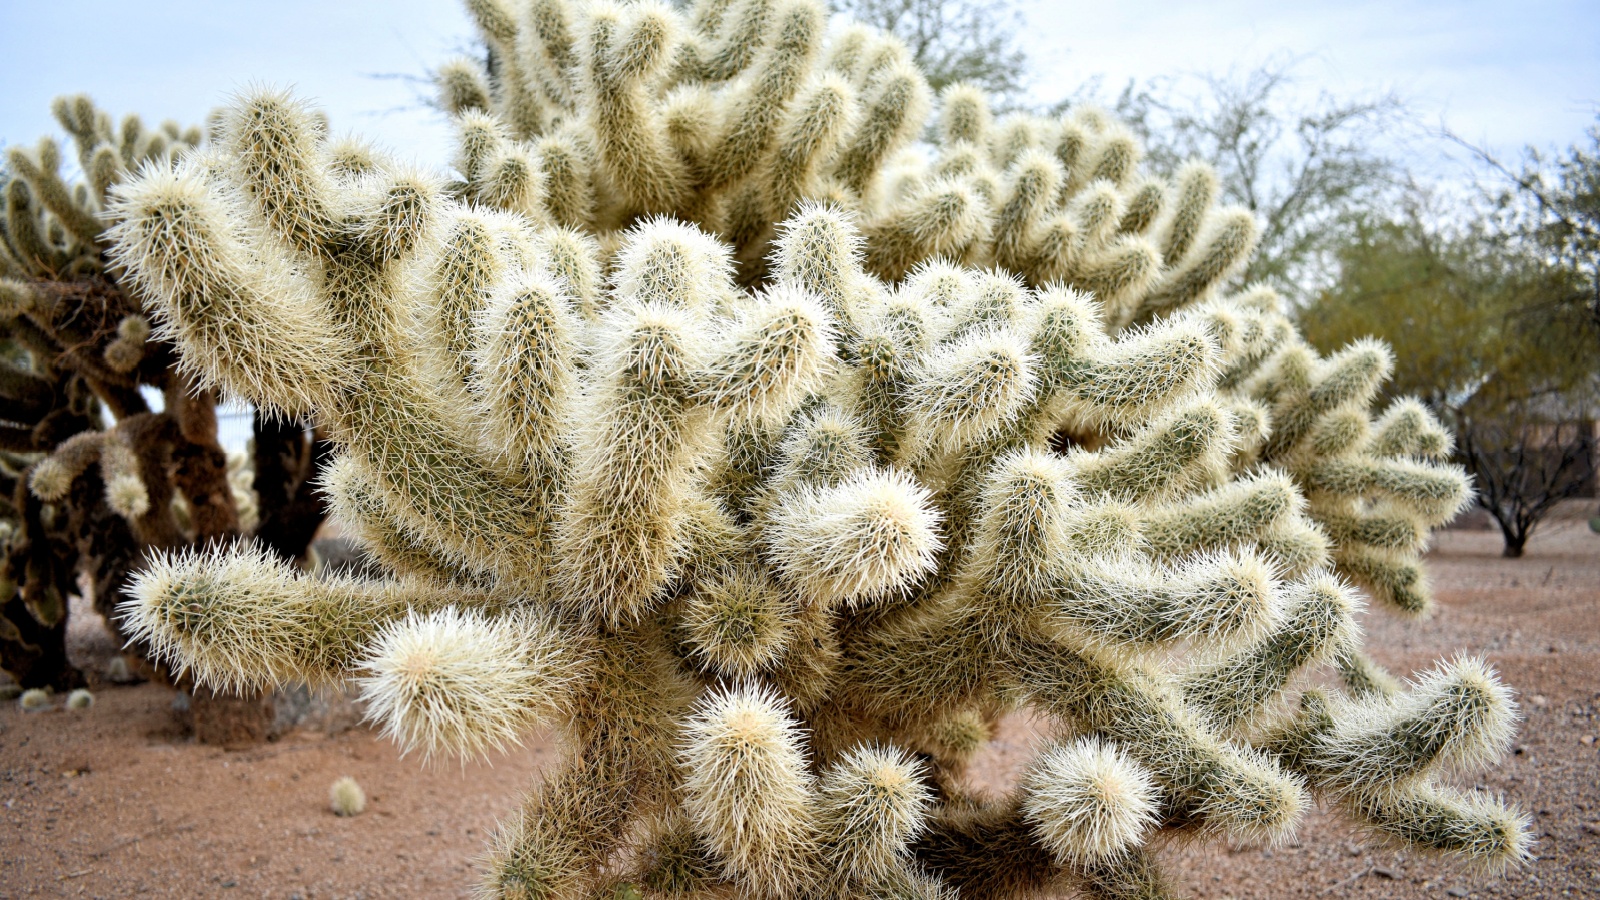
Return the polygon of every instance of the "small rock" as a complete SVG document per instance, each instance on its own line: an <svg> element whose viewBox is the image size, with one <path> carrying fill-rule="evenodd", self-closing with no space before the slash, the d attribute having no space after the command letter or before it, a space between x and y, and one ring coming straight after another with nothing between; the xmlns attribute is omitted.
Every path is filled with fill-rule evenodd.
<svg viewBox="0 0 1600 900"><path fill-rule="evenodd" d="M1381 866L1375 866L1372 870L1372 874L1384 878L1392 880L1396 880L1400 877L1394 870Z"/></svg>
<svg viewBox="0 0 1600 900"><path fill-rule="evenodd" d="M1590 834L1600 836L1600 821L1592 821L1584 824L1583 827L1586 832Z"/></svg>
<svg viewBox="0 0 1600 900"><path fill-rule="evenodd" d="M233 879L229 879L221 882L221 887L226 888L232 888L237 886L237 881Z"/></svg>
<svg viewBox="0 0 1600 900"><path fill-rule="evenodd" d="M1446 890L1446 894L1451 897L1464 898L1468 896L1468 891L1459 887L1453 887Z"/></svg>
<svg viewBox="0 0 1600 900"><path fill-rule="evenodd" d="M1352 857L1361 855L1361 848L1355 843L1351 842L1346 844L1345 847L1346 852Z"/></svg>
<svg viewBox="0 0 1600 900"><path fill-rule="evenodd" d="M1536 694L1531 697L1530 700L1531 704L1536 707L1542 709L1548 706L1549 701L1544 695Z"/></svg>

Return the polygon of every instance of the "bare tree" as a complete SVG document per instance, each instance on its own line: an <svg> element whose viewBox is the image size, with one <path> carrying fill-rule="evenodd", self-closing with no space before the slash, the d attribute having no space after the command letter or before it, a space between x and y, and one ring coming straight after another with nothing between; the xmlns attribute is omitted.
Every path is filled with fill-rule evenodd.
<svg viewBox="0 0 1600 900"><path fill-rule="evenodd" d="M1468 151L1499 184L1486 187L1484 193L1496 204L1502 230L1519 236L1537 253L1579 275L1578 291L1562 301L1584 305L1596 322L1600 322L1600 116L1586 132L1587 144L1576 144L1553 156L1533 147L1525 148L1519 162L1508 162L1490 149L1468 141L1448 129L1443 132L1445 138Z"/></svg>
<svg viewBox="0 0 1600 900"><path fill-rule="evenodd" d="M1009 0L833 0L833 10L890 33L904 41L935 91L953 82L968 82L1004 101L1017 101L1023 91L1027 67L1026 55L1016 46L1015 37L1021 20Z"/></svg>
<svg viewBox="0 0 1600 900"><path fill-rule="evenodd" d="M1221 74L1166 76L1128 84L1110 105L1140 135L1153 171L1170 175L1189 158L1209 161L1219 172L1224 199L1252 210L1262 224L1260 251L1237 279L1238 283L1267 282L1296 302L1304 302L1329 280L1331 252L1346 240L1355 211L1376 208L1406 184L1405 167L1382 148L1395 146L1395 136L1406 130L1409 116L1401 99L1391 93L1346 98L1324 91L1309 97L1297 90L1299 59L1281 56L1249 71L1231 70ZM1066 104L1094 100L1095 86Z"/></svg>
<svg viewBox="0 0 1600 900"><path fill-rule="evenodd" d="M1595 482L1595 425L1593 419L1522 417L1504 413L1481 420L1462 419L1458 433L1460 458L1475 478L1480 503L1497 523L1504 537L1504 557L1522 557L1528 537L1559 501L1578 496Z"/></svg>

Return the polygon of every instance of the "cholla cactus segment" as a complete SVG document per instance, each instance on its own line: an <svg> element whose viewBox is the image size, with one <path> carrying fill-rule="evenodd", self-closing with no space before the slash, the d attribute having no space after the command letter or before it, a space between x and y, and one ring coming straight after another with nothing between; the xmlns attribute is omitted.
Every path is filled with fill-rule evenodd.
<svg viewBox="0 0 1600 900"><path fill-rule="evenodd" d="M1060 593L1046 620L1066 640L1112 652L1131 652L1144 647L1155 647L1183 640L1250 644L1282 624L1281 591L1269 568L1259 558L1229 554L1199 557L1177 572L1162 572L1129 558L1095 557L1084 561L1081 572L1069 574L1059 586Z"/></svg>
<svg viewBox="0 0 1600 900"><path fill-rule="evenodd" d="M51 708L52 701L51 695L47 690L39 688L32 688L21 692L18 699L19 707L23 710L29 712L39 712Z"/></svg>
<svg viewBox="0 0 1600 900"><path fill-rule="evenodd" d="M530 725L551 716L563 704L581 654L556 642L553 624L525 610L491 619L447 606L423 617L411 612L404 620L390 621L372 641L359 679L369 718L380 723L404 749L420 749L425 757L441 752L474 755L517 742Z"/></svg>
<svg viewBox="0 0 1600 900"><path fill-rule="evenodd" d="M1507 690L1481 660L1465 659L1444 665L1420 678L1410 689L1390 698L1355 700L1351 711L1294 753L1321 788L1340 795L1383 790L1444 769L1472 770L1501 755L1509 741L1516 710Z"/></svg>
<svg viewBox="0 0 1600 900"><path fill-rule="evenodd" d="M1300 714L1268 734L1262 744L1306 776L1318 792L1326 795L1379 835L1424 849L1461 856L1493 872L1527 860L1532 840L1526 816L1484 792L1464 792L1437 781L1440 772L1474 768L1502 753L1517 714L1508 692L1481 660L1462 659L1437 667L1404 690L1388 685L1359 697L1331 700L1315 690L1302 695Z"/></svg>
<svg viewBox="0 0 1600 900"><path fill-rule="evenodd" d="M1027 341L1016 330L1002 327L978 330L927 355L925 362L911 378L905 455L913 460L927 453L948 453L965 446L981 442L1015 418L1034 393L1036 379Z"/></svg>
<svg viewBox="0 0 1600 900"><path fill-rule="evenodd" d="M798 611L775 583L757 573L741 569L699 584L686 601L683 616L685 639L692 653L701 658L706 666L729 676L748 677L770 670L783 660L792 645L798 625Z"/></svg>
<svg viewBox="0 0 1600 900"><path fill-rule="evenodd" d="M904 751L866 745L853 750L823 774L820 803L820 823L831 845L828 852L838 867L835 880L873 885L891 882L910 860L909 844L923 829L933 793L922 778L921 766Z"/></svg>
<svg viewBox="0 0 1600 900"><path fill-rule="evenodd" d="M476 315L477 337L462 329L463 352L470 347L481 349L481 358L458 357L458 365L465 365L467 381L477 395L494 400L484 404L487 417L483 446L508 455L510 464L536 474L548 469L560 453L557 424L566 413L576 375L577 310L565 282L544 272L524 272L521 277L501 284L480 310L466 309L468 315Z"/></svg>
<svg viewBox="0 0 1600 900"><path fill-rule="evenodd" d="M1092 863L1120 855L1139 844L1157 821L1157 789L1148 773L1114 748L1088 738L1071 745L1056 745L1045 750L1024 777L1023 814L1061 864Z"/></svg>
<svg viewBox="0 0 1600 900"><path fill-rule="evenodd" d="M115 233L118 259L139 262L131 270L140 289L154 295L180 295L191 299L183 308L159 308L156 333L183 345L186 360L207 357L230 360L229 366L204 368L204 376L225 391L258 400L293 414L323 405L326 395L342 383L348 349L330 339L332 332L307 297L277 294L269 301L258 293L268 287L242 268L247 249L231 231L225 211L197 168L176 172L163 172L136 181L117 194L122 223ZM260 342L268 335L291 335L295 354L264 352Z"/></svg>
<svg viewBox="0 0 1600 900"><path fill-rule="evenodd" d="M130 602L122 608L128 629L160 654L180 662L202 683L217 689L241 689L294 681L316 684L338 683L363 667L385 626L415 611L457 608L497 610L504 602L479 590L413 578L372 583L350 579L321 580L300 573L290 564L254 547L230 550L209 550L170 556L140 572L129 590ZM454 635L466 627L447 615L437 628L410 629L423 632L413 643L429 646L432 634ZM458 639L440 638L443 648L457 648L473 664L470 646L481 633ZM526 642L534 638L514 631L508 641Z"/></svg>
<svg viewBox="0 0 1600 900"><path fill-rule="evenodd" d="M938 528L940 516L932 507L930 494L903 472L862 470L836 487L820 490L802 488L779 500L767 528L769 550L779 575L806 599L825 604L855 604L894 591L907 592L919 577L934 569L936 555L943 547Z"/></svg>
<svg viewBox="0 0 1600 900"><path fill-rule="evenodd" d="M1426 601L1417 555L1424 535L1468 495L1461 473L1437 461L1448 436L1414 404L1370 414L1389 357L1371 343L1322 359L1304 346L1269 290L1223 290L1250 250L1255 223L1216 204L1215 173L1194 164L1170 186L1140 175L1138 145L1103 112L992 121L983 97L961 87L945 93L941 141L920 159L898 152L921 131L929 93L902 45L858 27L825 34L811 0L704 0L686 17L657 4L472 2L500 66L444 72L462 135L455 182L366 156L355 177L302 103L270 90L237 99L220 150L124 188L118 252L194 369L259 403L314 408L340 454L325 480L337 515L391 573L375 580L306 576L241 547L166 558L138 584L127 616L172 662L219 686L359 678L379 726L423 755L490 752L543 720L561 724L569 751L496 838L483 888L496 897L718 893L771 897L1013 897L1073 884L1097 897L1167 897L1150 845L1165 829L1246 842L1285 839L1315 792L1381 832L1482 858L1510 859L1526 842L1515 813L1435 785L1436 772L1486 765L1503 743L1512 707L1492 673L1461 662L1400 691L1360 653L1361 590L1413 608ZM1006 799L973 799L961 779L997 716L1024 705L1083 739L1050 748ZM150 239L174 214L146 197L186 196L197 256ZM1351 694L1289 711L1310 669L1345 672ZM546 175L541 190L494 193L511 159Z"/></svg>
<svg viewBox="0 0 1600 900"><path fill-rule="evenodd" d="M350 817L361 814L366 809L366 794L352 777L346 776L338 779L329 787L329 803L331 811L336 815L343 817Z"/></svg>
<svg viewBox="0 0 1600 900"><path fill-rule="evenodd" d="M754 896L798 896L819 877L809 853L817 837L815 788L808 768L798 723L789 715L781 700L764 690L745 688L710 696L687 726L682 760L687 773L683 785L685 813L714 853L722 859L726 876Z"/></svg>
<svg viewBox="0 0 1600 900"><path fill-rule="evenodd" d="M1476 792L1463 792L1428 780L1380 795L1360 798L1351 805L1360 820L1381 835L1431 851L1461 856L1493 872L1531 860L1533 851L1529 817L1507 807L1501 799Z"/></svg>

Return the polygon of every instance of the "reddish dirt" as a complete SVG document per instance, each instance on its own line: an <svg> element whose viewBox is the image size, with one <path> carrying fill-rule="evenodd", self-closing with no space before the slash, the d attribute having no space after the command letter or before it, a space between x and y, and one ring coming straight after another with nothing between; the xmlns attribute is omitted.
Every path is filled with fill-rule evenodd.
<svg viewBox="0 0 1600 900"><path fill-rule="evenodd" d="M0 900L24 897L420 898L468 896L474 877L472 864L496 818L507 813L553 750L543 738L490 764L425 767L364 728L305 724L275 742L239 752L196 745L174 726L171 691L148 685L100 688L91 710L23 713L13 701L0 710ZM1440 602L1436 616L1406 624L1379 610L1367 615L1369 650L1395 672L1415 672L1462 651L1485 654L1516 689L1525 714L1513 754L1474 784L1503 794L1533 814L1537 860L1500 877L1383 845L1332 815L1313 810L1292 842L1273 849L1234 848L1210 842L1162 849L1168 870L1197 898L1359 897L1395 898L1600 896L1600 541L1578 517L1549 523L1519 560L1500 559L1497 532L1442 532L1429 558ZM998 788L1028 759L1042 732L1037 722L1008 720L982 765L981 781ZM369 794L366 813L339 819L328 810L327 789L344 774L353 776ZM102 665L114 648L92 628L74 634L78 654L89 665Z"/></svg>

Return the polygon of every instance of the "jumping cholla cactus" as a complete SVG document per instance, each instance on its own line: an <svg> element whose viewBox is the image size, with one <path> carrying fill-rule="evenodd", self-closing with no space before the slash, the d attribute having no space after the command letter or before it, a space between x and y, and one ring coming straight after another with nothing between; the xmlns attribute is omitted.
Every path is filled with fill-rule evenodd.
<svg viewBox="0 0 1600 900"><path fill-rule="evenodd" d="M147 553L252 535L288 559L302 555L323 514L312 495L312 445L297 422L256 422L254 460L228 458L217 440L216 396L180 366L172 345L151 335L151 324L107 257L109 193L139 168L166 168L202 143L203 131L169 122L152 129L130 114L117 125L85 95L61 97L52 105L56 120L71 137L82 179L64 177L62 147L52 138L7 151L3 170L5 214L0 220L0 536L0 666L25 686L51 685L64 691L84 681L65 655L68 598L87 578L90 598L122 638L116 604ZM165 408L153 411L146 397L159 391ZM255 485L269 500L262 512ZM214 698L197 696L203 708Z"/></svg>
<svg viewBox="0 0 1600 900"><path fill-rule="evenodd" d="M4 217L0 224L0 391L0 466L6 489L0 510L11 526L0 562L0 592L6 604L4 641L0 641L0 665L24 683L75 687L82 679L63 652L68 594L77 592L79 575L88 575L97 609L112 615L142 542L168 547L181 543L180 530L164 505L176 494L167 468L181 468L183 489L206 524L216 517L209 502L219 481L221 451L188 410L211 410L208 401L174 402L172 415L152 414L139 386L166 388L187 400L193 384L170 373L171 347L149 340L150 327L137 302L124 294L106 268L104 207L112 187L140 165L162 165L202 140L200 129L183 130L174 122L150 130L134 115L116 125L84 95L57 99L53 113L72 138L84 177L74 184L62 176L63 149L50 137L31 148L12 147L5 158ZM118 420L115 428L103 429L102 410Z"/></svg>
<svg viewBox="0 0 1600 900"><path fill-rule="evenodd" d="M124 613L139 634L206 685L239 689L358 681L375 722L424 757L499 750L540 722L560 726L568 751L500 830L482 882L486 896L1019 897L1076 887L1095 897L1168 897L1152 848L1176 832L1255 843L1285 839L1314 795L1380 834L1499 867L1527 853L1527 822L1492 797L1451 787L1448 776L1492 762L1508 741L1516 709L1480 660L1454 660L1402 687L1360 654L1356 582L1406 612L1425 607L1417 546L1469 497L1464 474L1437 461L1449 439L1414 403L1369 415L1390 358L1374 343L1320 359L1302 344L1270 291L1219 288L1251 252L1256 226L1242 211L1215 208L1215 175L1192 165L1171 186L1139 175L1137 143L1100 112L992 122L984 98L958 86L941 99L938 143L915 154L929 98L901 45L856 27L829 34L814 0L707 0L687 20L659 4L474 1L495 74L458 62L440 73L462 133L457 182L407 167L356 140L329 138L322 118L285 92L251 90L225 111L210 147L119 192L116 253L187 365L210 384L282 415L316 414L340 449L324 483L339 519L393 575L380 580L311 577L246 545L171 555L141 576ZM975 792L963 773L1002 715L1027 706L1053 723L1056 735L1005 798ZM1324 665L1344 672L1350 690L1301 688Z"/></svg>

